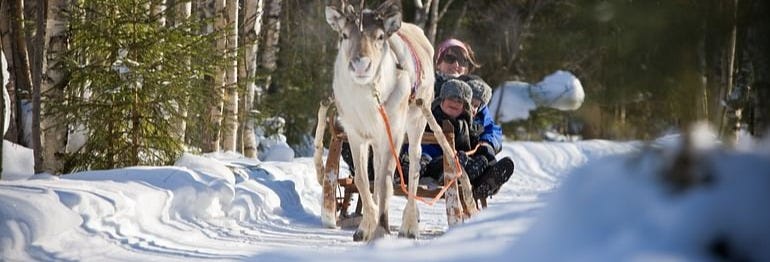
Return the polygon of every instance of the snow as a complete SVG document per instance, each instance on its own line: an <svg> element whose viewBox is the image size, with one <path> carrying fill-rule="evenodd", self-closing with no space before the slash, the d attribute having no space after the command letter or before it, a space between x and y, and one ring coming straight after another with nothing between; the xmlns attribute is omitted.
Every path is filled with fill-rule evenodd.
<svg viewBox="0 0 770 262"><path fill-rule="evenodd" d="M571 142L505 142L500 157L511 156L516 164L514 176L489 203L489 207L463 224L448 229L442 201L431 207L420 203L422 237L416 240L398 238L396 232L372 243L352 242L353 229L325 229L320 222L322 190L317 183L312 158L296 158L289 162L249 160L231 152L200 156L185 154L173 166L128 168L85 172L63 176L36 175L27 180L0 180L0 260L72 260L189 261L212 260L265 261L561 261L667 260L672 261L743 260L770 260L770 212L765 201L770 198L770 164L767 143L757 143L737 151L721 150L707 132L699 134L694 170L699 182L689 189L677 191L662 181L660 174L668 170L677 151L679 138L673 135L652 143L595 140ZM405 199L398 197L391 201L389 218L392 226L399 226Z"/></svg>
<svg viewBox="0 0 770 262"><path fill-rule="evenodd" d="M585 95L581 82L571 73L563 70L559 70L547 76L540 82L534 85L532 91L532 97L538 105L549 107L564 111L576 110L582 105Z"/></svg>
<svg viewBox="0 0 770 262"><path fill-rule="evenodd" d="M585 94L581 83L578 78L568 71L559 70L547 76L541 81L535 84L531 84L519 81L509 81L505 82L499 87L494 90L489 106L490 112L494 112L496 121L501 122L508 122L520 120L524 120L529 118L529 112L540 107L549 107L564 111L570 111L578 109L582 104L585 98Z"/></svg>
<svg viewBox="0 0 770 262"><path fill-rule="evenodd" d="M284 134L284 128L286 121L281 117L273 117L266 119L264 123L265 127L259 126L255 129L255 134L257 139L258 147L262 153L259 158L264 161L278 161L285 162L292 161L295 156L294 150L288 145L286 136ZM266 134L269 132L266 129L274 130L273 134Z"/></svg>
<svg viewBox="0 0 770 262"><path fill-rule="evenodd" d="M2 168L3 167L1 180L19 180L26 179L34 175L34 159L33 150L11 142L6 140L3 140Z"/></svg>
<svg viewBox="0 0 770 262"><path fill-rule="evenodd" d="M530 111L535 110L537 106L534 101L530 98L529 94L530 84L518 81L507 81L494 90L489 106L490 112L494 112L494 117L497 122L507 122L528 119Z"/></svg>

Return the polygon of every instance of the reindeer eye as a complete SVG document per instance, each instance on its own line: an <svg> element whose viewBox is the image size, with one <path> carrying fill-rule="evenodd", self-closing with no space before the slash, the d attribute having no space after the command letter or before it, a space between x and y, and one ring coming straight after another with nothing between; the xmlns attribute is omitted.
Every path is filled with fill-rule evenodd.
<svg viewBox="0 0 770 262"><path fill-rule="evenodd" d="M377 40L381 41L384 40L384 34L380 33L379 35L378 33Z"/></svg>
<svg viewBox="0 0 770 262"><path fill-rule="evenodd" d="M342 36L343 39L346 40L349 38L347 33L343 33Z"/></svg>

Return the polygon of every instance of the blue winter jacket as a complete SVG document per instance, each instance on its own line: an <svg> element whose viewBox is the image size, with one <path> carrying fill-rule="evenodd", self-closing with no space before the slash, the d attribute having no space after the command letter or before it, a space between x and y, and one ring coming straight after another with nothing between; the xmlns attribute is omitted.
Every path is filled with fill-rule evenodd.
<svg viewBox="0 0 770 262"><path fill-rule="evenodd" d="M479 141L484 141L492 145L495 150L495 153L499 153L503 146L503 130L492 118L492 113L489 112L489 108L486 105L480 108L479 111L473 118L473 123L484 127L484 131L479 136Z"/></svg>

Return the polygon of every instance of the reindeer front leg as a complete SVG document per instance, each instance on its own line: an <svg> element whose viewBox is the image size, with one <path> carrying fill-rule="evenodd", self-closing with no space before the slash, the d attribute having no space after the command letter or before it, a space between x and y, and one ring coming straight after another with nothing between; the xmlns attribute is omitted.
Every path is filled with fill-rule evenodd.
<svg viewBox="0 0 770 262"><path fill-rule="evenodd" d="M354 181L360 196L362 207L363 218L357 230L353 236L353 241L369 241L373 239L377 223L377 204L373 201L373 197L370 188L367 169L368 165L368 152L369 144L358 141L354 141L351 136L350 142L355 168L355 177Z"/></svg>
<svg viewBox="0 0 770 262"><path fill-rule="evenodd" d="M398 163L394 158L387 143L390 143L387 141L379 141L379 147L382 150L375 150L374 161L376 174L374 191L379 209L378 217L379 219L379 223L377 228L376 237L379 237L386 234L390 234L388 213L389 207L389 201L393 193L393 174ZM394 144L400 145L403 140L397 140Z"/></svg>
<svg viewBox="0 0 770 262"><path fill-rule="evenodd" d="M411 196L416 196L420 177L420 164L421 148L422 138L426 123L426 119L420 116L419 109L410 105L410 114L411 118L410 125L407 126L407 133L409 144L409 182L408 189L409 195L402 219L403 220L399 236L410 238L416 238L420 236L419 227L419 211L416 204L416 199Z"/></svg>

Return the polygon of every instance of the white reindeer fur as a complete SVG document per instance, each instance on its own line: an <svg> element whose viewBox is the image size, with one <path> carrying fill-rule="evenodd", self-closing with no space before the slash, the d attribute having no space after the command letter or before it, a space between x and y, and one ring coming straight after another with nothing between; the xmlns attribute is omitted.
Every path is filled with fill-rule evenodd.
<svg viewBox="0 0 770 262"><path fill-rule="evenodd" d="M397 163L392 156L385 124L378 110L379 105L372 89L375 85L390 122L390 126L396 150L400 150L406 132L409 142L410 173L408 181L419 181L419 158L421 151L420 145L426 121L418 107L410 102L411 88L417 79L413 58L407 43L401 39L400 34L408 38L421 63L421 85L416 89L415 99L432 100L434 79L432 60L433 48L420 28L412 24L402 23L397 33L392 34L383 47L387 52L379 64L379 78L375 77L376 85L357 83L349 69L349 57L341 45L336 59L333 86L335 101L341 123L348 137L356 170L355 183L360 193L363 209L363 219L354 238L358 235L363 240L369 241L376 237L377 226L381 223L387 227L387 221L380 221L380 217L387 220L389 200L393 193L392 178ZM399 234L409 237L419 237L418 212L415 200L410 197L404 210L402 226ZM371 144L374 155L375 182L374 196L370 192L367 171L368 162L367 149ZM333 28L340 22L329 15L337 10L327 6L327 19ZM416 195L417 183L410 183L408 190L412 195ZM373 61L372 70L376 70L377 62ZM334 216L323 216L327 220ZM326 225L334 221L324 221ZM399 69L397 63L404 69Z"/></svg>

